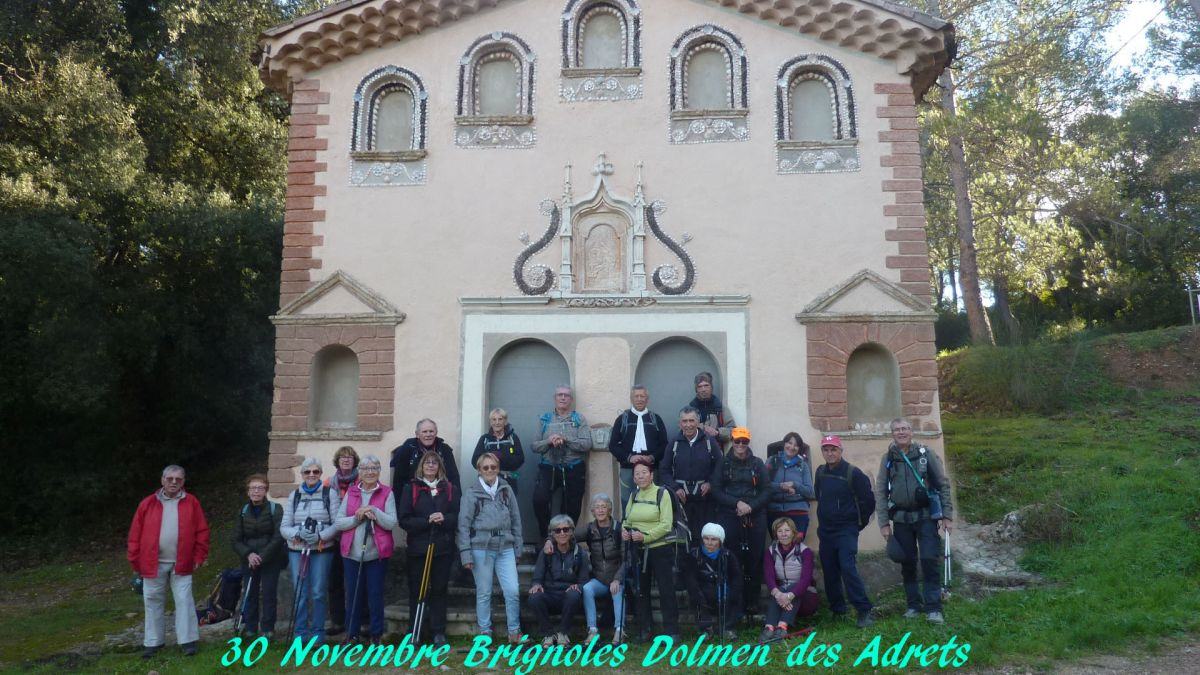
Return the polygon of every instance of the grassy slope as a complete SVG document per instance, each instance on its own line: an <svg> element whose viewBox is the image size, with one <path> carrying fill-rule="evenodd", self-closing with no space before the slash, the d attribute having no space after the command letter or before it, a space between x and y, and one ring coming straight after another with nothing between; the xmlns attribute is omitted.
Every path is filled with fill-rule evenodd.
<svg viewBox="0 0 1200 675"><path fill-rule="evenodd" d="M948 625L941 627L894 618L903 610L902 594L894 589L878 600L883 619L866 634L821 613L817 626L820 641L845 645L841 662L833 671L845 671L869 638L882 633L886 646L911 630L909 643L942 644L952 636L972 644L971 665L1019 662L1037 666L1087 653L1152 645L1157 638L1200 630L1200 381L1189 391L1134 393L1118 388L1103 375L1092 343L1018 353L995 351L1003 366L988 360L980 368L1019 373L1021 381L1011 384L1010 407L1039 409L1042 414L945 414L946 435L962 513L972 522L987 522L1028 503L1051 505L1035 525L1042 542L1029 546L1023 564L1051 580L1047 587L971 599L959 592L947 606ZM24 602L0 603L0 661L24 661L138 622L141 603L127 589L128 573L119 554L88 565L57 564L0 577L0 599L38 595L37 609L20 609ZM172 649L151 665L165 672L218 672L223 645L207 644L196 659L185 659ZM95 672L146 672L146 664L134 654L109 653L70 667ZM1156 349L1177 343L1174 333L1130 336L1126 343L1134 350ZM277 644L254 670L275 672L284 649ZM739 668L744 673L784 671L785 651L776 646L771 669ZM227 559L226 530L214 531L214 551ZM636 672L644 649L634 649L623 671ZM197 585L206 589L217 566L229 563L228 559L208 568ZM37 670L56 671L66 664L42 663ZM455 667L463 657L455 653L449 663ZM745 630L742 636L749 642L756 631ZM1052 387L1054 396L1036 392Z"/></svg>

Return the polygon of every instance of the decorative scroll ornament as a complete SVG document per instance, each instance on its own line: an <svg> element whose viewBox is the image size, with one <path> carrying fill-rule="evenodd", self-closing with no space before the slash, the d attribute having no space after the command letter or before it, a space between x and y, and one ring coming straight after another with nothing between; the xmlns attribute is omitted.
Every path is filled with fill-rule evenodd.
<svg viewBox="0 0 1200 675"><path fill-rule="evenodd" d="M613 74L603 73L592 76L579 76L563 75L560 93L562 100L570 102L583 101L620 101L640 99L643 93L643 86L640 75L630 75L621 73Z"/></svg>
<svg viewBox="0 0 1200 675"><path fill-rule="evenodd" d="M550 224L541 238L528 246L518 255L514 267L514 279L518 288L523 294L532 296L544 294L553 286L555 279L554 272L546 265L534 265L526 269L526 264L530 258L548 245L554 238L560 226L560 209L552 200L544 200L539 208L542 213L550 216ZM522 243L528 242L528 235L523 233Z"/></svg>
<svg viewBox="0 0 1200 675"><path fill-rule="evenodd" d="M611 308L630 307L635 308L653 306L657 301L652 297L574 297L563 300L563 306L570 308Z"/></svg>
<svg viewBox="0 0 1200 675"><path fill-rule="evenodd" d="M777 147L778 163L777 169L779 174L802 173L854 172L860 169L858 149L854 144L837 144L831 143L823 145L814 142L809 148L794 142L779 142Z"/></svg>
<svg viewBox="0 0 1200 675"><path fill-rule="evenodd" d="M661 265L656 268L652 276L652 283L659 292L665 295L681 295L687 293L693 287L695 280L695 264L683 247L662 231L657 222L657 216L665 211L665 206L657 200L644 208L645 219L653 235L680 259L684 268L683 279L676 285L667 285L678 278L678 270L674 265L670 264Z"/></svg>

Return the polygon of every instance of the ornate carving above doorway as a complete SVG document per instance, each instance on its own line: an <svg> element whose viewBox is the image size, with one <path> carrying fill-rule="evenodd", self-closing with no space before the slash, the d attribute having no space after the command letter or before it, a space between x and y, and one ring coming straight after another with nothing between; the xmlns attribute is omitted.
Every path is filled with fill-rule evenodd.
<svg viewBox="0 0 1200 675"><path fill-rule="evenodd" d="M684 247L691 237L686 232L679 243L662 230L656 219L666 210L662 201L647 202L644 191L643 165L638 162L636 187L631 197L621 196L611 189L608 178L614 174L614 166L601 152L591 172L595 179L590 193L577 201L574 196L570 163L566 167L561 200L543 200L540 210L550 220L547 229L537 241L531 242L529 234L522 232L520 238L525 247L516 258L513 279L523 295L549 295L554 298L599 300L602 296L612 306L644 306L611 301L618 299L684 295L694 290L696 266ZM680 260L679 267L672 263L657 266L651 275L648 288L644 254L647 231ZM529 264L534 255L547 248L556 236L560 240L561 256L557 273L547 264Z"/></svg>

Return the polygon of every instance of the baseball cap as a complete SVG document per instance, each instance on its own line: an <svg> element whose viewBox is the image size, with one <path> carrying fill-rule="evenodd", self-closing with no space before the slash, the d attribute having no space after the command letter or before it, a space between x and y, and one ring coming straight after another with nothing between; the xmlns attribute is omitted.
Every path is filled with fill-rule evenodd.
<svg viewBox="0 0 1200 675"><path fill-rule="evenodd" d="M840 437L836 435L827 435L822 438L821 443L821 447L828 446L834 446L842 449L842 443Z"/></svg>
<svg viewBox="0 0 1200 675"><path fill-rule="evenodd" d="M750 440L751 436L750 431L745 427L734 427L731 432L731 438L736 439L743 439Z"/></svg>

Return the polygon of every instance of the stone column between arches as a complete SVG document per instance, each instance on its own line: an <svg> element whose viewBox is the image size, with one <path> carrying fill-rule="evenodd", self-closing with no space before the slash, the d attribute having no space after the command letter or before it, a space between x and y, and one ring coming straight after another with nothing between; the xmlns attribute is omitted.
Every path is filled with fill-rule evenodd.
<svg viewBox="0 0 1200 675"><path fill-rule="evenodd" d="M591 515L588 506L592 495L601 492L609 494L615 502L619 500L619 491L612 457L606 446L612 421L619 409L599 405L595 402L627 401L633 375L630 369L630 345L626 339L618 337L591 337L580 340L576 348L574 377L577 401L584 403L579 411L586 416L593 429L594 441L603 441L604 445L596 443L589 458L588 466L587 491L580 521L590 521Z"/></svg>
<svg viewBox="0 0 1200 675"><path fill-rule="evenodd" d="M922 431L940 431L934 409L937 393L937 368L935 359L934 326L932 322L840 322L812 322L806 326L809 412L813 427L824 432L848 431L850 427L847 397L847 365L850 355L863 344L876 343L888 349L899 364L902 414L912 420L915 428Z"/></svg>

